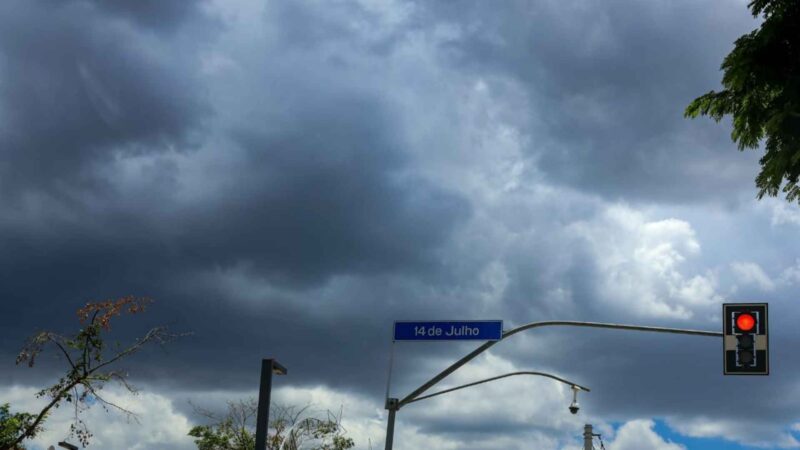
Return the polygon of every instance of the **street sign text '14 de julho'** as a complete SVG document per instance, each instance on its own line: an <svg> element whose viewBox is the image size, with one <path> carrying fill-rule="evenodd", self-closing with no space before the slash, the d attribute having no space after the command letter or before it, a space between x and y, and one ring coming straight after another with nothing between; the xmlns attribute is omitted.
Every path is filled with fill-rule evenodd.
<svg viewBox="0 0 800 450"><path fill-rule="evenodd" d="M399 341L462 340L481 340L488 341L502 339L502 320L480 320L478 321L395 321L394 330L393 340Z"/></svg>

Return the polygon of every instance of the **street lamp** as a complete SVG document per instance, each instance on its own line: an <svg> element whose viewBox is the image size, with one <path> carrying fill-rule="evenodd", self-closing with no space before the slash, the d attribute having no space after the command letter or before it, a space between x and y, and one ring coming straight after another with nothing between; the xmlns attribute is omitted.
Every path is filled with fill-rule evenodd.
<svg viewBox="0 0 800 450"><path fill-rule="evenodd" d="M531 375L547 377L568 385L574 390L573 405L577 405L576 400L577 391L582 390L586 392L590 392L590 389L575 383L554 375L542 372L532 371L519 371L493 377L447 389L428 395L418 397L412 400L405 402L403 405L412 403L447 393L473 386L501 379L513 376L526 375Z"/></svg>
<svg viewBox="0 0 800 450"><path fill-rule="evenodd" d="M391 450L393 446L393 442L394 426L396 411L405 405L458 390L501 379L513 376L526 375L530 375L547 377L563 383L569 385L573 391L573 401L569 408L572 413L576 414L578 410L577 400L577 391L582 390L590 393L590 389L586 387L554 375L542 372L532 371L519 371L493 377L447 389L423 396L419 396L409 400L400 401L396 398L388 398L386 402L386 409L389 410L389 417L387 427L387 432L385 450Z"/></svg>
<svg viewBox="0 0 800 450"><path fill-rule="evenodd" d="M58 442L58 446L69 450L79 450L79 447L76 446L72 444L65 442Z"/></svg>
<svg viewBox="0 0 800 450"><path fill-rule="evenodd" d="M269 409L271 393L272 377L273 374L280 375L286 375L288 370L274 359L262 359L261 376L260 380L259 399L257 413L256 436L256 450L264 450L266 446L269 416Z"/></svg>

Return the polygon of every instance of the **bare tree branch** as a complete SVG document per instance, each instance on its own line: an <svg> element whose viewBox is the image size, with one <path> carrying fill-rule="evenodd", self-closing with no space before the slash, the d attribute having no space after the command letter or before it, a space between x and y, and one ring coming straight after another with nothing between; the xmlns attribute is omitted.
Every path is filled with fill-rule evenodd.
<svg viewBox="0 0 800 450"><path fill-rule="evenodd" d="M138 416L136 413L105 399L105 398L101 396L93 386L89 385L85 385L88 391L99 401L104 405L110 406L122 412L127 416L134 419L138 424L139 422Z"/></svg>

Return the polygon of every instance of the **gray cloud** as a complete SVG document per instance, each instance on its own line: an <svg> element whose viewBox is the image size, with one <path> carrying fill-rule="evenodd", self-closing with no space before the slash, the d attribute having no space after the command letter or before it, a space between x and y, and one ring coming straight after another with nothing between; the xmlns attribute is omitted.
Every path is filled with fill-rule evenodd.
<svg viewBox="0 0 800 450"><path fill-rule="evenodd" d="M11 141L6 161L17 170L20 178L6 178L9 189L46 191L33 206L21 201L3 226L3 246L18 258L2 260L4 313L20 316L9 335L24 336L43 323L40 314L56 297L59 306L48 311L54 317L69 317L73 303L131 292L159 299L160 316L180 329L197 331L197 337L175 345L184 356L179 364L161 369L162 353L140 357L154 365L140 372L169 378L175 369L193 367L197 369L196 383L217 383L221 372L233 373L232 384L250 382L247 373L239 376L263 343L281 343L289 336L295 337L285 354L324 353L326 358L288 360L312 375L318 363L357 360L360 354L341 351L341 343L356 340L369 330L384 335L375 325L335 336L327 329L328 318L308 318L308 308L317 308L320 300L304 297L333 276L377 276L388 273L429 277L443 269L436 255L457 224L468 218L471 207L460 197L410 173L401 126L377 96L340 94L337 85L311 87L280 73L274 75L271 102L249 105L257 111L254 120L218 124L213 132L227 135L216 142L209 133L196 136L208 140L182 152L186 137L202 119L202 104L180 102L181 86L169 84L172 76L145 68L142 76L154 81L140 86L133 74L101 74L78 65L73 73L47 72L69 84L85 114L52 117L57 130L41 135L27 129L19 129L19 142ZM270 303L269 309L245 310L236 294L203 281L203 277L239 272L254 283L274 283L290 290L256 300ZM203 371L214 348L227 354L227 367ZM121 70L138 61L135 54L121 54L108 70ZM69 153L50 156L50 142L66 136ZM66 210L60 186L79 189ZM246 344L228 348L242 337L242 329L253 330ZM8 339L8 355L16 349L23 338ZM12 379L30 379L27 371L14 370ZM82 174L97 184L84 186L75 174ZM186 159L202 160L199 166L186 167ZM349 319L341 319L342 330L350 329ZM58 320L56 327L69 327L69 322ZM198 179L186 174L197 168ZM123 327L128 336L136 327ZM45 158L44 168L33 162ZM65 179L51 179L49 172ZM32 117L38 110L24 112Z"/></svg>
<svg viewBox="0 0 800 450"><path fill-rule="evenodd" d="M683 110L691 99L719 85L718 67L736 37L757 26L744 7L691 2L649 4L620 1L591 4L577 1L535 3L520 1L498 7L485 3L420 5L422 21L430 26L448 24L457 28L457 36L441 45L447 60L479 76L508 75L526 86L535 110L527 125L532 138L529 151L536 155L551 182L572 186L614 199L677 201L720 198L749 185L741 179L755 176L756 154L740 155L721 126L711 123L683 119Z"/></svg>
<svg viewBox="0 0 800 450"><path fill-rule="evenodd" d="M45 3L49 9L70 8L82 8L95 9L107 13L113 18L123 18L145 28L158 31L171 31L189 19L202 20L203 16L200 10L202 5L207 2L203 0L115 0L109 1L87 0L40 0L41 3Z"/></svg>
<svg viewBox="0 0 800 450"><path fill-rule="evenodd" d="M745 414L727 407L726 398L743 389L776 401L757 405L759 434L765 441L797 419L795 402L782 392L796 392L793 324L793 284L777 275L796 263L792 224L771 225L768 210L742 200L754 161L730 148L723 128L681 118L683 104L717 82L716 66L733 39L752 25L744 8L723 11L711 4L613 1L601 7L576 2L451 5L321 5L294 3L218 5L224 26L204 35L199 3L66 3L44 22L44 2L0 7L0 118L0 182L4 212L0 222L0 347L2 378L16 384L46 383L49 371L13 367L11 361L23 338L38 328L73 329L72 311L81 302L131 293L155 297L152 312L115 329L121 339L159 322L196 335L135 357L127 364L137 381L160 392L254 389L260 357L276 356L291 369L286 386L324 386L368 400L381 410L392 320L422 318L505 318L508 326L547 319L591 320L714 329L720 301L759 298L773 303L773 374L761 384L721 375L719 343L713 339L636 335L599 330L539 330L495 346L493 354L519 369L547 370L589 385L594 391L581 399L585 416L571 418L552 385L541 385L531 401L559 408L542 416L525 412L486 419L466 403L454 416L435 416L419 404L402 412L404 426L472 448L490 448L492 433L523 443L533 435L551 445L569 442L575 420L621 421L660 416L679 426L703 417L737 424ZM403 395L471 349L473 345L397 345L393 393ZM770 293L736 279L730 261L757 262L776 287ZM431 403L434 413L449 404Z"/></svg>
<svg viewBox="0 0 800 450"><path fill-rule="evenodd" d="M189 136L192 130L208 112L202 95L198 95L190 59L184 58L168 46L107 22L107 18L81 3L50 9L37 2L11 3L3 5L1 46L2 102L5 126L0 142L3 149L2 183L4 196L13 201L22 192L39 191L68 198L75 190L107 188L97 168L117 157L166 151L171 146L180 149L190 147Z"/></svg>

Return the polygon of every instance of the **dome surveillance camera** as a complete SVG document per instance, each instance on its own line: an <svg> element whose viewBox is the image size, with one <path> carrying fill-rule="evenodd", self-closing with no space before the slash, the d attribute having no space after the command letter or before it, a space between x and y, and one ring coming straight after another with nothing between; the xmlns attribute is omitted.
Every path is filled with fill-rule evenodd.
<svg viewBox="0 0 800 450"><path fill-rule="evenodd" d="M579 405L577 401L577 394L579 389L578 387L573 385L571 388L572 388L573 392L573 398L572 402L569 407L569 410L573 415L578 413L579 409Z"/></svg>

